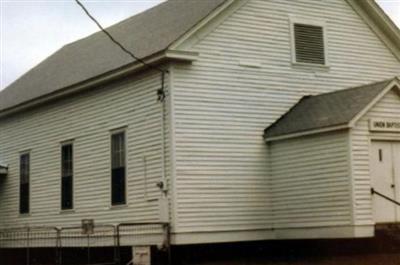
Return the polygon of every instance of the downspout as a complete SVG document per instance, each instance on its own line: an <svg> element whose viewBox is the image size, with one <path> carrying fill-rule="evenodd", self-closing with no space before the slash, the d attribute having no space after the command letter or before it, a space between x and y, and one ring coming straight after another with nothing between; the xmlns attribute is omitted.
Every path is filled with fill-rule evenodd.
<svg viewBox="0 0 400 265"><path fill-rule="evenodd" d="M165 82L167 71L161 73L161 88L157 91L158 101L160 104L160 126L161 148L161 166L162 170L161 175L161 181L157 185L160 189L162 193L160 199L160 216L161 222L169 222L169 216L170 216L168 200L168 191L166 171L166 160L165 149L166 151L165 142L165 125L166 121L165 112L165 103L166 95L165 86Z"/></svg>
<svg viewBox="0 0 400 265"><path fill-rule="evenodd" d="M161 88L157 92L158 97L158 101L160 104L160 112L161 116L160 120L161 142L161 155L162 179L158 186L161 190L161 194L159 203L160 217L160 221L165 223L163 228L165 237L164 247L166 248L168 258L167 263L168 265L172 265L171 240L171 230L169 219L170 221L170 212L168 196L168 191L166 171L166 160L165 149L166 151L165 142L165 125L166 121L165 112L165 102L166 97L165 84L165 76L170 72L166 71L161 73Z"/></svg>

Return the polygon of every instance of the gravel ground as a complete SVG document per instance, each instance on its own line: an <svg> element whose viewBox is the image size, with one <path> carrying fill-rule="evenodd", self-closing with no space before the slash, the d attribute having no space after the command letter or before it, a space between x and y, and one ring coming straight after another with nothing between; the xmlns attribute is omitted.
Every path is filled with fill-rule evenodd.
<svg viewBox="0 0 400 265"><path fill-rule="evenodd" d="M237 260L221 261L201 263L191 263L191 265L231 265L400 265L400 253L398 254L367 254L363 255L341 256L332 257L304 258L292 259L288 260L271 258L271 260L257 260L249 261Z"/></svg>
<svg viewBox="0 0 400 265"><path fill-rule="evenodd" d="M241 243L235 243L211 245L199 245L174 247L172 251L174 260L173 265L400 265L400 232L390 231L378 234L376 238L343 240L304 240L282 241L272 241ZM5 251L0 248L0 265L26 265L26 253L22 250ZM85 265L87 258L87 251L83 249L68 250L64 249L63 254L64 265ZM54 249L41 249L32 251L32 261L30 265L53 265L55 254ZM113 248L91 249L92 261L111 261L113 256ZM121 255L122 260L127 261L131 258L131 248L122 248ZM165 265L165 254L158 253L153 258L158 261L156 265Z"/></svg>
<svg viewBox="0 0 400 265"><path fill-rule="evenodd" d="M274 241L254 243L236 245L232 244L210 247L205 246L201 249L188 247L180 250L181 259L179 265L400 265L400 233L390 231L381 233L377 237L366 239L338 240L309 240L287 241Z"/></svg>

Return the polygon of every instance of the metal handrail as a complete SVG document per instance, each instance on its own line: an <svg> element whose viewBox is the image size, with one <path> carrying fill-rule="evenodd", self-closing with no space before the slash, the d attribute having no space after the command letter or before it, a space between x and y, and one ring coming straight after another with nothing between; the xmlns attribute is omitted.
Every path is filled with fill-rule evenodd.
<svg viewBox="0 0 400 265"><path fill-rule="evenodd" d="M47 239L54 240L55 246L55 264L59 265L63 264L63 254L64 240L74 239L75 237L78 239L84 239L85 235L78 233L76 236L75 233L71 234L68 231L80 230L82 226L55 227L39 226L34 227L23 227L0 229L0 242L3 240L8 240L8 235L12 235L16 233L24 233L20 239L27 241L26 249L26 259L27 265L29 265L31 261L31 241L36 240ZM121 245L121 238L124 234L122 228L127 227L138 228L141 226L157 226L162 232L164 237L164 241L162 245L167 252L168 264L171 265L171 245L170 238L171 228L169 222L139 222L135 223L121 223L117 225L112 225L102 224L96 225L97 231L102 231L109 232L108 236L113 239L114 259L111 263L106 263L101 265L114 265L116 264L121 265L121 255L120 251ZM99 236L95 234L93 235L86 235L87 239L88 257L88 265L91 261L90 252L90 240ZM51 233L51 235L45 236L40 234L36 236L35 232L40 232L42 231Z"/></svg>
<svg viewBox="0 0 400 265"><path fill-rule="evenodd" d="M396 201L397 200L392 199L389 197L377 191L373 188L371 188L371 194L373 195L375 194L395 204L398 206L400 206L400 202Z"/></svg>

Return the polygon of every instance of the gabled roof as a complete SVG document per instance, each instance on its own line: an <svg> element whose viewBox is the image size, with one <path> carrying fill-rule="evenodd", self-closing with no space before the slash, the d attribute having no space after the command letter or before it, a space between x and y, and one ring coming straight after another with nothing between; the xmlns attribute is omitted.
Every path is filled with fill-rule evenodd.
<svg viewBox="0 0 400 265"><path fill-rule="evenodd" d="M100 81L110 76L118 76L122 69L126 69L135 63L100 31L88 37L65 46L29 71L24 75L5 89L0 92L0 117L46 101L65 96ZM206 21L210 14L215 14L233 2L242 0L169 0L149 10L125 20L107 29L114 37L137 56L144 59L161 54L166 51L186 35L196 34L196 27L202 21ZM400 32L373 0L346 0L393 52L400 59Z"/></svg>
<svg viewBox="0 0 400 265"><path fill-rule="evenodd" d="M400 61L400 51L399 47L400 39L400 30L395 24L387 15L377 3L376 0L346 0L350 6L352 6L359 15L381 39Z"/></svg>
<svg viewBox="0 0 400 265"><path fill-rule="evenodd" d="M22 103L89 79L133 63L131 58L124 53L100 31L90 36L65 46L28 72L0 93L0 112ZM226 0L212 0L190 1L170 0L108 28L109 32L130 51L141 59L165 50L175 41L197 24Z"/></svg>
<svg viewBox="0 0 400 265"><path fill-rule="evenodd" d="M375 99L385 91L391 83L399 80L396 78L368 85L312 96L305 96L292 108L278 120L267 128L265 130L264 136L266 139L327 128L344 126L349 127L351 122Z"/></svg>

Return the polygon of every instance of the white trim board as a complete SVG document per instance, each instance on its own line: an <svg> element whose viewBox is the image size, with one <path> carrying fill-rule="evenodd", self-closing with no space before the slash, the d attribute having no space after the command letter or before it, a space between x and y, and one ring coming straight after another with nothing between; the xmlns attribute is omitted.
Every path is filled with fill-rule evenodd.
<svg viewBox="0 0 400 265"><path fill-rule="evenodd" d="M134 63L126 66L93 78L94 79L85 80L72 86L63 88L53 93L45 95L4 110L0 111L0 118L38 106L57 99L63 98L72 94L78 93L117 79L133 74L137 73L148 68L140 62L134 62ZM181 51L169 49L169 50L153 55L147 58L143 59L147 64L155 65L170 61L186 62L190 63L198 59L199 53L190 51Z"/></svg>
<svg viewBox="0 0 400 265"><path fill-rule="evenodd" d="M265 142L269 143L270 142L284 140L288 139L302 137L317 134L335 131L349 129L354 128L356 123L391 90L396 88L400 97L400 80L397 76L387 87L383 89L381 93L374 98L365 108L361 111L347 124L340 125L336 126L332 126L324 128L314 129L306 131L301 132L291 133L284 135L269 137L265 137Z"/></svg>
<svg viewBox="0 0 400 265"><path fill-rule="evenodd" d="M346 226L315 227L295 228L267 229L240 231L216 231L204 232L182 233L173 233L171 236L171 244L176 245L180 245L214 243L241 242L248 241L271 240L298 239L319 239L358 238L364 238L373 237L375 229L374 225L365 225L355 226L350 225Z"/></svg>
<svg viewBox="0 0 400 265"><path fill-rule="evenodd" d="M400 30L393 22L376 3L374 0L345 0L353 9L363 20L370 28L382 41L400 62Z"/></svg>

